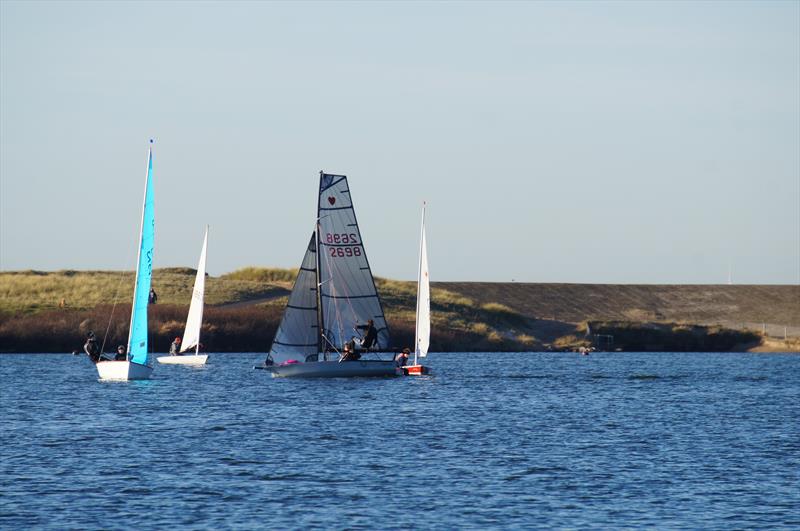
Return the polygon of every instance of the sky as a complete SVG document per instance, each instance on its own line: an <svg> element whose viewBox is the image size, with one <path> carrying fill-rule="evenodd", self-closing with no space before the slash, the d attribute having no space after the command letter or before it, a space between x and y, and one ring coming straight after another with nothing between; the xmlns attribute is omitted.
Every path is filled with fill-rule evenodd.
<svg viewBox="0 0 800 531"><path fill-rule="evenodd" d="M427 233L431 278L436 281L723 284L800 284L800 2L68 2L0 2L0 6L0 270L134 269L148 144L153 137L156 222L155 267L196 266L205 224L210 224L208 270L214 276L249 266L297 268L314 225L319 170L347 175L372 273L394 279L416 279L421 205L427 201Z"/></svg>

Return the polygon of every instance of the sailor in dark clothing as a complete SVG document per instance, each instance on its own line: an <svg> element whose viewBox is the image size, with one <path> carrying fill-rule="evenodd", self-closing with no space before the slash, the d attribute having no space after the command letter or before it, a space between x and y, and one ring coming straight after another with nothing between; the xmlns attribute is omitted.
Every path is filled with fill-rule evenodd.
<svg viewBox="0 0 800 531"><path fill-rule="evenodd" d="M366 350L373 346L376 342L378 333L376 328L375 328L373 320L369 319L366 325L360 325L356 326L356 330L363 330L365 331L363 339L362 338L360 347Z"/></svg>
<svg viewBox="0 0 800 531"><path fill-rule="evenodd" d="M408 364L408 360L410 353L410 348L404 348L402 352L398 353L395 358L396 363L400 368Z"/></svg>
<svg viewBox="0 0 800 531"><path fill-rule="evenodd" d="M127 357L126 348L124 345L119 345L117 348L117 352L115 358L116 361L127 361Z"/></svg>
<svg viewBox="0 0 800 531"><path fill-rule="evenodd" d="M356 350L356 342L354 337L344 345L342 357L341 357L340 361L355 361L359 360L361 356Z"/></svg>
<svg viewBox="0 0 800 531"><path fill-rule="evenodd" d="M84 346L84 350L92 362L95 364L100 360L100 347L97 343L95 335L93 331L89 331L87 335L87 340Z"/></svg>
<svg viewBox="0 0 800 531"><path fill-rule="evenodd" d="M158 299L156 292L151 287L148 298L148 303L153 305L157 303L157 297Z"/></svg>

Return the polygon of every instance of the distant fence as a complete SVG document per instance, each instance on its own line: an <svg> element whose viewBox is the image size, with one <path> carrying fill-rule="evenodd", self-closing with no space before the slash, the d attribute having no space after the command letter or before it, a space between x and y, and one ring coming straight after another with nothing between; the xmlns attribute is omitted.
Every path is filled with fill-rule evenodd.
<svg viewBox="0 0 800 531"><path fill-rule="evenodd" d="M796 326L786 326L777 324L769 323L741 322L723 322L719 325L729 328L739 330L751 330L772 338L783 339L796 338L800 337L800 327Z"/></svg>

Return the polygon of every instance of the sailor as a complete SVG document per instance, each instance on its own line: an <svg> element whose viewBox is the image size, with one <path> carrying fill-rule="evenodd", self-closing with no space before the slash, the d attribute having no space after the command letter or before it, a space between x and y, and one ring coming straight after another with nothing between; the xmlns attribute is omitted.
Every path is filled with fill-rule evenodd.
<svg viewBox="0 0 800 531"><path fill-rule="evenodd" d="M96 364L100 359L100 348L97 342L95 335L93 331L89 331L87 335L87 340L84 346L84 350L92 362Z"/></svg>
<svg viewBox="0 0 800 531"><path fill-rule="evenodd" d="M356 342L355 338L353 338L345 344L343 349L343 353L340 361L357 361L361 356L356 350Z"/></svg>
<svg viewBox="0 0 800 531"><path fill-rule="evenodd" d="M407 365L410 352L410 348L404 348L402 352L398 353L395 359L396 362L399 368Z"/></svg>
<svg viewBox="0 0 800 531"><path fill-rule="evenodd" d="M174 356L175 355L180 355L181 339L180 337L176 337L174 341L172 343L170 347L169 354Z"/></svg>
<svg viewBox="0 0 800 531"><path fill-rule="evenodd" d="M157 297L158 299L156 292L151 287L148 298L148 303L153 305L157 303Z"/></svg>
<svg viewBox="0 0 800 531"><path fill-rule="evenodd" d="M116 361L127 361L126 347L123 345L119 345L117 348L117 352L115 358Z"/></svg>
<svg viewBox="0 0 800 531"><path fill-rule="evenodd" d="M377 339L377 330L374 325L374 321L371 319L369 319L366 325L359 325L355 327L358 330L364 330L365 332L364 336L360 344L361 348L368 349L374 345Z"/></svg>

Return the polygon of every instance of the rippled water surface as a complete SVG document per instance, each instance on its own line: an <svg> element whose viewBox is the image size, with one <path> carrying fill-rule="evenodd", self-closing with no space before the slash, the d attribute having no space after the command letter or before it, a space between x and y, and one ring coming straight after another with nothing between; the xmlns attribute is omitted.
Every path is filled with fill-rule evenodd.
<svg viewBox="0 0 800 531"><path fill-rule="evenodd" d="M252 354L217 355L205 369L158 366L151 382L100 383L87 358L62 355L6 355L0 357L0 529L56 528L364 528L654 528L665 529L798 528L800 519L800 356L733 354L616 354L582 357L572 354L434 354L428 359L436 374L420 378L307 380L277 380L250 368L260 357Z"/></svg>

